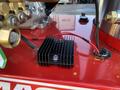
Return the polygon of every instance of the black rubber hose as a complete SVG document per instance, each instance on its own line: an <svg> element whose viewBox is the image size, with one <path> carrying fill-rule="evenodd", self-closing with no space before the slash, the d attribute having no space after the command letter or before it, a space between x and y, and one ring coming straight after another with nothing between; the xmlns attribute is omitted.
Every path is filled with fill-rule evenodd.
<svg viewBox="0 0 120 90"><path fill-rule="evenodd" d="M35 49L36 47L32 42L25 37L26 36L21 35L21 38L30 48Z"/></svg>
<svg viewBox="0 0 120 90"><path fill-rule="evenodd" d="M53 3L45 3L46 8L45 11L47 16L49 16L55 7L58 3L59 2L55 2Z"/></svg>
<svg viewBox="0 0 120 90"><path fill-rule="evenodd" d="M96 39L96 45L99 50L99 5L98 0L95 0L95 4L96 14L96 20L95 18L96 24L95 22L96 28L96 37L95 35Z"/></svg>

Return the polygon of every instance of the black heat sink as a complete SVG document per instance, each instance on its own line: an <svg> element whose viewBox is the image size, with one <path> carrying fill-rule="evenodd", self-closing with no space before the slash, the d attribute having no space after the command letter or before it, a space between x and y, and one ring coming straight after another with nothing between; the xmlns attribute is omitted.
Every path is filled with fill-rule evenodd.
<svg viewBox="0 0 120 90"><path fill-rule="evenodd" d="M72 67L74 63L74 41L70 40L62 40L56 39L52 37L47 37L44 41L40 48L38 52L38 60L39 64L43 66L54 65L62 66L67 67Z"/></svg>

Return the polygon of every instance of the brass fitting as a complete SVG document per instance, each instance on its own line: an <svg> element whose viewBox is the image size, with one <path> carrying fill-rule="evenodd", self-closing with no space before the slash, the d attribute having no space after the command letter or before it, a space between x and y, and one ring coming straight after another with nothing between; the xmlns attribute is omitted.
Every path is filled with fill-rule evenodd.
<svg viewBox="0 0 120 90"><path fill-rule="evenodd" d="M19 22L18 18L15 13L14 11L9 11L11 12L7 15L9 16L6 16L6 24L7 26L16 27L18 26L20 22Z"/></svg>
<svg viewBox="0 0 120 90"><path fill-rule="evenodd" d="M23 2L10 2L9 5L10 5L10 9L15 12L15 14L19 21L17 21L21 23L19 24L25 23L23 22L28 21L26 20L30 17L29 16L28 17L29 13L25 11L27 11L25 5L25 3ZM15 0L13 0L13 1L14 1ZM17 25L17 22L16 23Z"/></svg>
<svg viewBox="0 0 120 90"><path fill-rule="evenodd" d="M9 28L10 27L6 28L1 28L0 31L0 45L6 48L13 48L17 46L19 45L17 44L19 44L21 39L21 35L19 31L20 30Z"/></svg>
<svg viewBox="0 0 120 90"><path fill-rule="evenodd" d="M27 21L27 15L24 13L23 8L19 8L18 13L16 15L20 23L25 23L23 22Z"/></svg>
<svg viewBox="0 0 120 90"><path fill-rule="evenodd" d="M25 7L25 3L23 2L18 2L18 7L23 9L23 10L27 9Z"/></svg>
<svg viewBox="0 0 120 90"><path fill-rule="evenodd" d="M0 12L5 16L9 14L9 12L10 8L8 3L6 2L0 2Z"/></svg>
<svg viewBox="0 0 120 90"><path fill-rule="evenodd" d="M109 22L110 23L115 24L120 23L120 10L116 10L118 11L112 11L107 14L105 18L105 20Z"/></svg>
<svg viewBox="0 0 120 90"><path fill-rule="evenodd" d="M18 2L16 3L20 2L23 2L23 0L9 0L9 2Z"/></svg>
<svg viewBox="0 0 120 90"><path fill-rule="evenodd" d="M18 3L14 2L10 2L9 4L10 10L15 11L16 14L18 11L18 6L19 8Z"/></svg>
<svg viewBox="0 0 120 90"><path fill-rule="evenodd" d="M0 15L4 17L4 20L1 21L0 19L0 29L2 25L3 26L12 26L10 25L15 26L19 23L18 22L17 17L16 18L15 14L11 14L10 11L14 11L16 13L18 8L16 7L18 7L18 3L16 2L17 3L9 2L11 3L5 2L0 2Z"/></svg>

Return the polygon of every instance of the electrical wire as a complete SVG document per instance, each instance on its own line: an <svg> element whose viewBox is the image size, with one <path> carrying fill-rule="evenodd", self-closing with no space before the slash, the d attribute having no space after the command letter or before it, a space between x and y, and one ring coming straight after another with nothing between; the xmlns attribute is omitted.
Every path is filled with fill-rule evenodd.
<svg viewBox="0 0 120 90"><path fill-rule="evenodd" d="M99 7L98 0L95 0L95 4L96 14L96 24L95 22L96 28L96 45L95 45L91 42L84 38L76 34L71 33L67 32L63 32L62 35L71 35L79 38L83 40L92 46L97 52L98 54L99 52ZM36 47L33 43L29 41L26 37L22 35L21 37L22 39L27 45L33 49L37 48ZM57 34L54 36L60 35L62 34ZM51 9L54 10L54 9L55 8Z"/></svg>
<svg viewBox="0 0 120 90"><path fill-rule="evenodd" d="M35 49L36 47L30 40L25 37L26 36L21 35L21 38L30 48Z"/></svg>
<svg viewBox="0 0 120 90"><path fill-rule="evenodd" d="M97 46L93 44L93 43L86 39L81 36L78 35L73 33L67 32L62 32L61 34L57 34L54 36L65 35L71 35L79 38L83 40L89 44L95 49L97 53L99 53L99 49L96 47Z"/></svg>
<svg viewBox="0 0 120 90"><path fill-rule="evenodd" d="M66 35L71 35L79 38L83 40L92 46L97 53L99 53L99 49L95 46L97 45L95 45L91 42L83 37L73 33L67 32L63 32L60 34L56 34L52 36L59 36L63 35L61 36ZM37 48L30 40L25 37L26 36L21 35L22 40L31 48L33 49ZM44 36L44 39L42 37L41 40L42 40L46 39L45 38Z"/></svg>

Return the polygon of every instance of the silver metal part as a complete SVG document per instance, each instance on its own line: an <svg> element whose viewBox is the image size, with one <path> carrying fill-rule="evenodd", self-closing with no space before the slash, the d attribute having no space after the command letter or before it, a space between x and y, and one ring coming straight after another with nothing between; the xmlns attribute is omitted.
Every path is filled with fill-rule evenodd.
<svg viewBox="0 0 120 90"><path fill-rule="evenodd" d="M17 17L17 16L11 14L10 16L9 14L8 20L8 24L14 26L18 25L17 26L19 25L19 21Z"/></svg>
<svg viewBox="0 0 120 90"><path fill-rule="evenodd" d="M54 62L57 62L59 58L59 56L58 55L54 55L53 58Z"/></svg>
<svg viewBox="0 0 120 90"><path fill-rule="evenodd" d="M18 20L22 23L26 21L27 21L28 17L23 11L20 11L18 14Z"/></svg>
<svg viewBox="0 0 120 90"><path fill-rule="evenodd" d="M10 33L10 39L9 40L11 44L12 44L16 43L19 39L19 34L13 31Z"/></svg>
<svg viewBox="0 0 120 90"><path fill-rule="evenodd" d="M23 12L28 16L26 17L31 18L32 17L32 13L30 9L27 9Z"/></svg>
<svg viewBox="0 0 120 90"><path fill-rule="evenodd" d="M45 15L45 6L43 2L30 2L26 4L30 5L29 6L29 10L30 9L33 15L37 15L40 16Z"/></svg>
<svg viewBox="0 0 120 90"><path fill-rule="evenodd" d="M42 29L46 27L50 21L51 19L48 17L38 17L37 15L33 15L35 16L31 18L24 23L19 26L21 29L29 29L27 28L31 29L35 29L37 27ZM46 18L47 18L47 19L46 20Z"/></svg>
<svg viewBox="0 0 120 90"><path fill-rule="evenodd" d="M33 29L37 27L42 28L44 28L47 24L48 21L45 22L46 13L45 12L45 6L43 2L26 2L26 4L28 7L27 11L28 10L27 12L26 10L26 15L29 15L27 16L32 17L24 23L19 26L21 28L28 28Z"/></svg>

